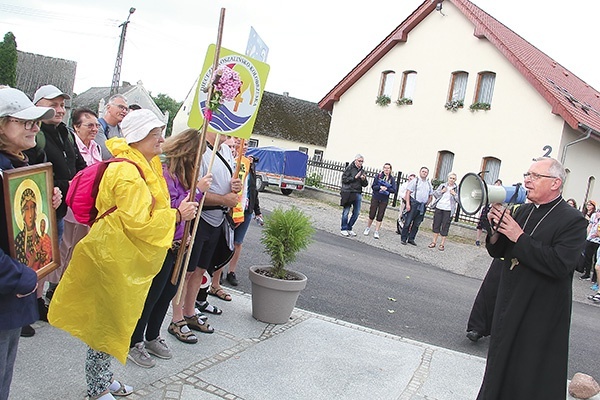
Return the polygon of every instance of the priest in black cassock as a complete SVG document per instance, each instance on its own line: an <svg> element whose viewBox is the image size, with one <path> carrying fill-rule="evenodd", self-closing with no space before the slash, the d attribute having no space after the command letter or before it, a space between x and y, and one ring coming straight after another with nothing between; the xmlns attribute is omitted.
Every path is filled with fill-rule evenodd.
<svg viewBox="0 0 600 400"><path fill-rule="evenodd" d="M550 158L537 158L525 175L524 183L530 203L520 206L512 216L499 204L494 204L488 215L489 222L498 230L486 239L486 248L493 258L504 258L493 317L491 337L485 373L477 400L564 400L566 396L569 336L572 305L572 279L577 260L585 243L587 222L580 212L568 205L563 199L561 194L566 175L564 168L557 160Z"/></svg>

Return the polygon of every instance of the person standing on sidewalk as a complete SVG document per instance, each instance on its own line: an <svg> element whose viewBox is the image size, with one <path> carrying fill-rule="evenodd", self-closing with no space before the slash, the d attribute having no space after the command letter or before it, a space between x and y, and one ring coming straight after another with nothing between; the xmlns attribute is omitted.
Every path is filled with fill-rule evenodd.
<svg viewBox="0 0 600 400"><path fill-rule="evenodd" d="M120 124L129 111L129 109L126 97L120 94L116 94L110 97L105 107L105 112L103 116L98 119L100 126L95 140L101 148L102 156L104 160L110 159L112 155L106 145L107 140L114 137L123 137Z"/></svg>
<svg viewBox="0 0 600 400"><path fill-rule="evenodd" d="M434 209L434 215L432 229L434 234L433 239L428 248L435 248L437 244L437 238L441 235L441 242L439 246L440 251L445 251L445 242L448 235L452 217L453 217L456 211L458 203L458 188L456 183L457 175L452 172L448 174L448 181L440 185L434 192L435 202L432 206Z"/></svg>
<svg viewBox="0 0 600 400"><path fill-rule="evenodd" d="M234 232L234 253L228 265L228 271L226 275L226 280L233 286L238 286L238 280L235 272L241 253L244 238L254 216L259 225L263 224L263 220L259 202L259 193L256 186L256 180L255 163L258 159L255 160L251 155L249 158L250 162L246 181L244 184L242 203L244 210L244 221L235 227ZM245 140L242 151L245 155L248 146ZM240 143L240 139L236 138L234 141L237 147Z"/></svg>
<svg viewBox="0 0 600 400"><path fill-rule="evenodd" d="M589 280L591 277L592 269L594 265L594 258L600 245L600 236L598 231L598 227L600 223L600 209L594 211L589 220L587 238L584 250L584 256L583 265L584 269L583 274L578 278L581 280Z"/></svg>
<svg viewBox="0 0 600 400"><path fill-rule="evenodd" d="M9 256L10 250L7 215L3 210L0 214L0 360L0 400L8 399L21 331L23 327L36 321L39 317L36 298L37 282L37 274L33 269ZM10 170L28 165L28 159L22 152L36 145L35 136L39 129L41 119L52 118L56 111L48 107L36 107L22 91L4 86L0 86L0 171ZM57 209L63 199L60 190L56 187L53 191L52 206ZM5 205L4 186L0 185L0 205L4 211ZM31 332L27 336L32 336L35 332L30 326Z"/></svg>
<svg viewBox="0 0 600 400"><path fill-rule="evenodd" d="M426 208L433 196L433 188L427 178L430 170L426 167L421 167L418 177L412 180L407 187L405 197L406 209L407 213L401 235L401 244L406 245L407 243L416 246L415 238L420 225L423 221Z"/></svg>
<svg viewBox="0 0 600 400"><path fill-rule="evenodd" d="M342 176L341 202L340 204L343 208L341 220L341 235L346 237L351 236L356 236L353 227L359 216L362 202L362 188L368 185L366 174L363 168L364 158L361 154L357 154L353 162L349 163ZM348 217L352 207L352 214L349 220Z"/></svg>
<svg viewBox="0 0 600 400"><path fill-rule="evenodd" d="M375 239L379 239L379 232L388 203L390 194L395 193L396 191L396 183L394 178L392 175L392 167L390 163L386 163L383 167L383 171L375 177L372 186L373 191L369 213L369 217L366 229L364 231L364 235L368 237L373 220L376 220L375 230L373 236Z"/></svg>
<svg viewBox="0 0 600 400"><path fill-rule="evenodd" d="M108 148L115 157L128 159L132 162L114 162L108 165L99 184L96 202L99 216L113 207L113 211L95 222L86 236L75 246L71 260L50 304L48 318L52 325L70 333L87 344L85 370L88 397L107 400L132 393L133 388L112 379L111 360L113 356L125 365L130 348L130 339L142 312L153 280L161 270L168 250L172 245L176 224L183 220L191 220L197 214L197 202L184 202L177 209L171 207L170 197L159 157L162 152L164 124L149 110L137 110L128 114L122 121L123 138L113 138L107 141Z"/></svg>
<svg viewBox="0 0 600 400"><path fill-rule="evenodd" d="M586 236L586 220L580 213L565 202L561 195L567 173L561 163L552 158L542 157L536 159L524 176L524 183L530 203L521 205L512 215L500 204L493 204L488 214L490 225L497 230L486 237L486 247L490 256L505 259L502 264L485 373L477 400L509 399L514 400L538 399L551 400L564 400L567 389L567 377L569 338L572 304L572 283L574 270Z"/></svg>

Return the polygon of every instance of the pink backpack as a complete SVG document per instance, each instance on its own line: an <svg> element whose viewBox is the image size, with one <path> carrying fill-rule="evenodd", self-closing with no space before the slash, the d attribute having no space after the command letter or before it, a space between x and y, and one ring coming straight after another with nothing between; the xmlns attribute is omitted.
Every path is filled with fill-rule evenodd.
<svg viewBox="0 0 600 400"><path fill-rule="evenodd" d="M98 217L98 210L95 205L97 194L98 196L99 186L105 171L109 164L113 162L128 162L136 166L142 178L145 179L143 172L137 164L129 159L121 158L113 158L88 166L76 174L71 181L70 185L65 198L66 204L72 209L75 219L79 222L91 226L98 220L108 215L117 209L116 205L108 209Z"/></svg>

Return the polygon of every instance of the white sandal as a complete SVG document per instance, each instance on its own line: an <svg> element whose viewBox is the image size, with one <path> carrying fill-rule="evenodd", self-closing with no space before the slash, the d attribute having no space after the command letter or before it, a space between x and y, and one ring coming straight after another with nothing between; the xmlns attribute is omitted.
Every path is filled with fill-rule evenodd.
<svg viewBox="0 0 600 400"><path fill-rule="evenodd" d="M115 390L110 390L110 387L109 390L110 394L114 396L120 397L121 396L127 396L133 393L133 387L128 385L126 385L119 381L115 380L112 382L115 382L119 384L119 388Z"/></svg>

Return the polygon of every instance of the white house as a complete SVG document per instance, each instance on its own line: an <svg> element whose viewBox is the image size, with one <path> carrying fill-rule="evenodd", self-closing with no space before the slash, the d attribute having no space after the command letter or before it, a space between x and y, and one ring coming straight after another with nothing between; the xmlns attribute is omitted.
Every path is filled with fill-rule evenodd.
<svg viewBox="0 0 600 400"><path fill-rule="evenodd" d="M600 169L600 93L468 0L426 0L376 47L318 103L321 108L333 114L324 158L338 160L350 160L358 152L364 155L368 166L377 166L390 161L396 170L408 172L427 165L430 169L430 177L445 180L448 172L455 171L460 176L468 172L486 171L485 178L488 183L500 177L506 186L521 181L534 157L548 155L562 161L569 173L563 196L575 198L580 205L589 198L598 198L600 194L594 187L595 176ZM386 100L385 95L392 101L386 106L377 105L375 100ZM588 46L581 51L591 51Z"/></svg>

